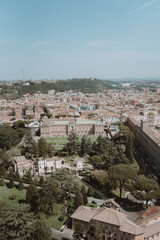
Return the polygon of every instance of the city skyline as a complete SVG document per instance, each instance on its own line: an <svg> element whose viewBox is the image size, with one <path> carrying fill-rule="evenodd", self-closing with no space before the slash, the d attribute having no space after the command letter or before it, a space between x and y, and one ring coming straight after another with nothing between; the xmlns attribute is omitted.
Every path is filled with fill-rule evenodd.
<svg viewBox="0 0 160 240"><path fill-rule="evenodd" d="M160 77L159 61L160 61L160 48L159 44L160 34L160 7L160 0L137 0L133 1L125 0L92 0L83 1L63 0L31 1L9 0L0 4L0 64L1 68L0 80L23 80L23 68L25 73L25 79L64 79L78 77L94 77L104 79L119 79L127 77L134 78L156 78Z"/></svg>

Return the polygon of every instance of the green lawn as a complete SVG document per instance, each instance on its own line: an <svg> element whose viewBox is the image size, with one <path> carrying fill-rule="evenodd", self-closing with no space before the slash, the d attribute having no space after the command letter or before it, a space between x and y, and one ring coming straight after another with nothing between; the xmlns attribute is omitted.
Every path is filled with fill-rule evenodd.
<svg viewBox="0 0 160 240"><path fill-rule="evenodd" d="M93 203L87 203L87 205L86 206L94 208L97 208L98 205Z"/></svg>
<svg viewBox="0 0 160 240"><path fill-rule="evenodd" d="M69 163L73 162L74 156L73 154L73 156L69 156L65 158L65 162L68 163Z"/></svg>
<svg viewBox="0 0 160 240"><path fill-rule="evenodd" d="M68 137L55 137L51 138L45 138L46 141L53 142L59 142L63 141L67 142Z"/></svg>
<svg viewBox="0 0 160 240"><path fill-rule="evenodd" d="M64 204L55 204L54 207L54 216L48 216L42 213L40 214L40 218L45 222L48 227L54 228L59 230L63 225L64 223L67 219L66 215L65 217L64 215L64 219L63 221L59 221L59 217L62 215L62 211L61 209L63 208Z"/></svg>
<svg viewBox="0 0 160 240"><path fill-rule="evenodd" d="M111 191L111 192L118 197L120 197L120 190L118 189L114 190ZM126 197L125 196L126 191L124 190L122 190L122 198Z"/></svg>
<svg viewBox="0 0 160 240"><path fill-rule="evenodd" d="M18 204L18 201L21 200L25 200L26 198L26 192L25 188L24 190L18 190L15 188L10 189L5 186L0 186L0 200L2 200L9 201L9 202L14 204ZM16 199L15 200L11 200L8 198L12 195L16 195Z"/></svg>

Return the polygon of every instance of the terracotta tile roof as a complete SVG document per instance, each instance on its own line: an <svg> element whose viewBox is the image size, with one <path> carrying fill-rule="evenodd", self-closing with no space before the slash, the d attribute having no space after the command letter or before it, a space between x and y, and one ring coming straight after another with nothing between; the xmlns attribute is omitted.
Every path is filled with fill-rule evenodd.
<svg viewBox="0 0 160 240"><path fill-rule="evenodd" d="M127 220L123 221L120 227L120 231L132 234L138 236L136 235L140 235L144 233L144 230L143 229L132 222L126 219Z"/></svg>
<svg viewBox="0 0 160 240"><path fill-rule="evenodd" d="M101 211L100 211L95 215L93 219L95 219L95 220L111 224L118 226L121 226L122 222L126 219L126 215L116 210L109 208L105 208L107 207L103 208L102 207Z"/></svg>
<svg viewBox="0 0 160 240"><path fill-rule="evenodd" d="M160 235L160 218L156 220L148 223L142 224L139 226L142 227L144 230L144 234L145 238L147 238L151 237L156 234L159 233Z"/></svg>
<svg viewBox="0 0 160 240"><path fill-rule="evenodd" d="M94 209L89 207L84 206L80 206L71 216L71 218L72 218L83 221L88 222L90 222L97 213L98 211L98 209Z"/></svg>
<svg viewBox="0 0 160 240"><path fill-rule="evenodd" d="M71 218L86 222L90 222L93 219L98 221L118 226L120 227L120 231L135 235L136 236L141 235L144 233L144 229L130 221L126 218L126 215L116 210L109 208L104 207L104 208L99 209L95 209L88 207L84 206L80 206L71 216Z"/></svg>

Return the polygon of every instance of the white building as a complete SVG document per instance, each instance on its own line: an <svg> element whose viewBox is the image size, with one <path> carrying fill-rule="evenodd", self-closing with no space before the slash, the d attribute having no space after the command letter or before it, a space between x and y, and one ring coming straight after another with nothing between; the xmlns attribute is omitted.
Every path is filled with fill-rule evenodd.
<svg viewBox="0 0 160 240"><path fill-rule="evenodd" d="M12 161L14 165L14 167L15 173L18 169L18 174L19 172L20 176L22 176L28 171L30 170L28 169L32 169L32 173L34 168L35 167L33 162L32 160L28 160L24 157L26 156L17 156L13 158Z"/></svg>
<svg viewBox="0 0 160 240"><path fill-rule="evenodd" d="M76 167L77 170L83 170L83 168L84 158L76 157L74 159L74 163Z"/></svg>
<svg viewBox="0 0 160 240"><path fill-rule="evenodd" d="M37 169L38 173L52 172L56 170L57 169L63 168L62 167L63 164L64 166L65 159L61 157L62 158L60 158L56 156L53 156L55 157L45 159L41 159L37 161Z"/></svg>

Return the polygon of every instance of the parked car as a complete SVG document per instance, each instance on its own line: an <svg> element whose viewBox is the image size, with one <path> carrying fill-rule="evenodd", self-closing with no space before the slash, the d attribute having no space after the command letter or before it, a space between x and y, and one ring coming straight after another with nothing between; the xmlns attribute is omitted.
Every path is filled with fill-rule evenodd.
<svg viewBox="0 0 160 240"><path fill-rule="evenodd" d="M94 200L92 200L91 203L96 204L98 203Z"/></svg>

